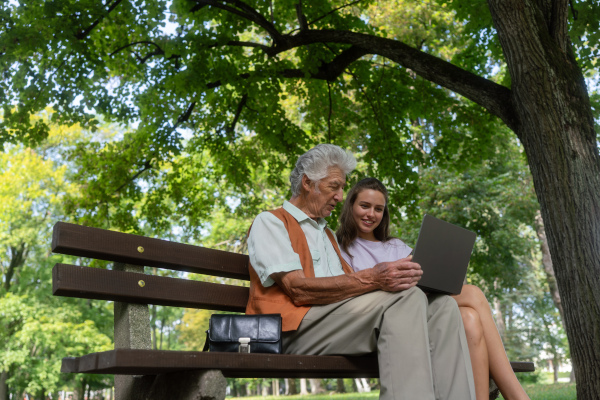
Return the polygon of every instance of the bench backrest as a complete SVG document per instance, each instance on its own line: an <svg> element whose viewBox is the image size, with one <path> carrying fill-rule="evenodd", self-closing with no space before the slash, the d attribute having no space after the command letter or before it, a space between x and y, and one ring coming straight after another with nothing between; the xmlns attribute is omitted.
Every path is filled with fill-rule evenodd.
<svg viewBox="0 0 600 400"><path fill-rule="evenodd" d="M248 267L248 256L239 254L118 232L59 222L53 228L52 251L56 253L97 259L133 265L154 267L243 280L249 280ZM57 264L53 270L53 294L63 296L118 301L130 303L153 304L214 310L244 312L248 297L248 287L202 282L191 280L147 275L131 272L115 271L63 264Z"/></svg>

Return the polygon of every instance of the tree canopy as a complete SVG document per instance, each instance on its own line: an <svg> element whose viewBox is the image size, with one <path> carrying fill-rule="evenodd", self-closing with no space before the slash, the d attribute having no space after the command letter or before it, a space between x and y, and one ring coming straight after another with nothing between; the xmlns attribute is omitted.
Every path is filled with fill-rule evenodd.
<svg viewBox="0 0 600 400"><path fill-rule="evenodd" d="M585 85L596 81L600 12L594 0L490 0L486 3L463 0L323 1L319 2L238 0L110 1L40 0L28 2L9 2L2 10L0 29L0 94L3 98L0 140L7 143L37 143L49 133L48 123L30 118L49 104L57 111L51 118L56 123L77 123L94 130L99 117L136 127L115 142L91 141L72 150L71 161L78 164L88 194L71 201L71 210L90 224L110 219L123 230L166 227L173 218L192 230L209 220L213 205L228 206L226 192L240 199L238 213L250 215L268 201L286 196L285 174L300 153L323 141L349 148L359 155L363 173L383 178L391 188L393 202L416 211L419 174L433 164L459 172L505 151L499 144L507 126L519 140L529 164L565 309L565 322L577 374L579 398L593 398L600 390L598 336L600 329L600 203L600 164L597 142L598 93Z"/></svg>

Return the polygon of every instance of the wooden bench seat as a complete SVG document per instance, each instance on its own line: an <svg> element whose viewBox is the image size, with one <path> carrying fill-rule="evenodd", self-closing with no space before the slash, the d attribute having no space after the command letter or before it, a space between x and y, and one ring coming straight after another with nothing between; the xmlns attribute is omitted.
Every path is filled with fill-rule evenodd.
<svg viewBox="0 0 600 400"><path fill-rule="evenodd" d="M248 287L144 274L141 265L249 281L248 256L145 237L59 222L54 227L52 250L57 253L98 259L133 266L137 272L131 272L56 263L53 269L53 295L113 301L119 304L159 305L244 313L249 293ZM114 350L63 359L61 372L74 373L92 373L134 375L155 375L182 371L205 370L220 370L225 377L264 378L331 378L378 377L377 357L373 355L356 357L222 353L191 351L170 351L116 346ZM534 371L534 364L529 362L510 362L515 372ZM115 313L115 331L120 323Z"/></svg>
<svg viewBox="0 0 600 400"><path fill-rule="evenodd" d="M373 356L354 357L334 356L312 356L306 355L221 353L190 351L118 349L109 351L90 354L82 357L63 359L62 372L139 375L153 375L177 371L201 369L220 369L225 377L258 378L300 377L307 378L335 378L378 377L377 357Z"/></svg>
<svg viewBox="0 0 600 400"><path fill-rule="evenodd" d="M220 369L225 377L262 378L281 378L292 377L315 378L377 378L379 374L377 359L374 355L356 357L336 356L320 356L275 354L213 353L209 352L154 350L118 349L109 351L91 354L76 358L64 358L61 372L78 373L144 375L152 375L178 371L200 369ZM529 362L510 362L515 372L531 372L533 365Z"/></svg>

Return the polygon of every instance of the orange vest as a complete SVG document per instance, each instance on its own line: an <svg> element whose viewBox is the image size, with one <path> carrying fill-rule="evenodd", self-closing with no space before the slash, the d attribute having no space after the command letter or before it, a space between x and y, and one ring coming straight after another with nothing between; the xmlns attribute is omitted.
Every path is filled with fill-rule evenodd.
<svg viewBox="0 0 600 400"><path fill-rule="evenodd" d="M265 288L251 264L249 262L250 284L249 298L245 314L282 314L282 331L292 331L297 329L308 310L311 306L296 306L277 284ZM314 269L311 255L305 235L297 220L282 208L270 212L282 221L289 235L293 251L299 255L301 264L304 274L307 278L315 278ZM341 256L337 243L330 230L326 229L327 234L342 264L343 269L346 274L352 273L352 269Z"/></svg>

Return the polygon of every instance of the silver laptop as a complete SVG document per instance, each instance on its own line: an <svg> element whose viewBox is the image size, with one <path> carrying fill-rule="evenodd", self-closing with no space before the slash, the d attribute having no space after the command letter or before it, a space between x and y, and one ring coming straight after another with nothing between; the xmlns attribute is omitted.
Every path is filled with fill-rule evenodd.
<svg viewBox="0 0 600 400"><path fill-rule="evenodd" d="M427 292L437 292L449 294L460 294L476 237L475 233L426 214L423 219L417 242L414 249L412 261L421 264L423 274L417 286Z"/></svg>

